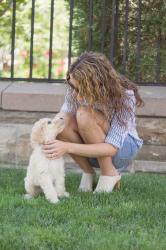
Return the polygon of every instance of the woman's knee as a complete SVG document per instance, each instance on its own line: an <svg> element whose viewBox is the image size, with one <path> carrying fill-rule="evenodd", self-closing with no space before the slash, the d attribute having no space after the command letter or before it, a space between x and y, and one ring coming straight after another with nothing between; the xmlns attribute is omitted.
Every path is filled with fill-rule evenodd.
<svg viewBox="0 0 166 250"><path fill-rule="evenodd" d="M109 128L109 125L107 121L102 112L93 109L85 106L80 106L77 111L76 118L79 130L80 129L88 129L89 131L89 128L94 126L96 125L100 127L106 134Z"/></svg>
<svg viewBox="0 0 166 250"><path fill-rule="evenodd" d="M92 113L93 111L88 107L84 106L80 106L77 111L76 116L77 123L79 128L82 127L80 128L85 128L89 127L90 123L92 119Z"/></svg>

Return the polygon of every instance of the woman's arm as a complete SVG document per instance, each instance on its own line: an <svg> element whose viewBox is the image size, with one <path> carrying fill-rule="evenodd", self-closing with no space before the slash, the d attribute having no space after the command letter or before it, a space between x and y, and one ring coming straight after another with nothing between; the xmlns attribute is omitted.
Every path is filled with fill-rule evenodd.
<svg viewBox="0 0 166 250"><path fill-rule="evenodd" d="M116 154L117 150L117 148L116 148L111 145L107 143L88 144L83 144L69 143L68 148L68 153L70 154L74 154L87 157L97 157L110 156L114 156Z"/></svg>
<svg viewBox="0 0 166 250"><path fill-rule="evenodd" d="M54 140L44 145L43 146L43 150L45 154L46 154L48 158L55 159L62 157L65 153L79 155L79 156L90 157L98 157L109 156L113 156L116 154L117 150L118 149L110 144L105 143L91 144L81 144L66 142L58 140Z"/></svg>

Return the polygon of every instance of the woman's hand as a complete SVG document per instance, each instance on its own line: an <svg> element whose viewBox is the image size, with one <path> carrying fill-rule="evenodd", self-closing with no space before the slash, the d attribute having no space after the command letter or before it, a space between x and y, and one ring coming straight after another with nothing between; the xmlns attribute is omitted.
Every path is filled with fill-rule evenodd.
<svg viewBox="0 0 166 250"><path fill-rule="evenodd" d="M43 145L43 151L46 155L46 157L52 160L53 160L57 159L61 157L66 153L68 153L69 143L67 142L56 140L52 140L54 141L51 141Z"/></svg>

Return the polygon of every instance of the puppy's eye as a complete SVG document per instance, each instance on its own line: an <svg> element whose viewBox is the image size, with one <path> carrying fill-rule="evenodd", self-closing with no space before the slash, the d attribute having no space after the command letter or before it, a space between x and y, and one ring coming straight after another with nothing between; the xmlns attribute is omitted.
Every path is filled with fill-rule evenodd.
<svg viewBox="0 0 166 250"><path fill-rule="evenodd" d="M51 121L46 122L49 124L51 124Z"/></svg>

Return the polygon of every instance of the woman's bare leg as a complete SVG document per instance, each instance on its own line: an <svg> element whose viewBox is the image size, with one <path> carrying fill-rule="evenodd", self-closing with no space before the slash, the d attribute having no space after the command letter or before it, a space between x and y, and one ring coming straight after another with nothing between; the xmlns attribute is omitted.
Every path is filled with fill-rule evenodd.
<svg viewBox="0 0 166 250"><path fill-rule="evenodd" d="M77 120L78 127L79 133L83 139L85 143L99 143L104 142L105 137L107 132L109 128L109 125L106 120L104 116L101 112L93 110L93 112L90 112L90 109L84 106L83 106L78 109L76 118ZM113 176L118 174L118 172L112 163L112 158L110 157L99 157L97 159L99 163L101 171L101 175L108 176Z"/></svg>
<svg viewBox="0 0 166 250"><path fill-rule="evenodd" d="M59 115L64 118L65 122L65 128L62 133L60 133L57 137L57 139L70 142L79 143L84 143L78 132L78 128L75 116L73 114L69 113L62 112L64 113L60 113ZM79 156L72 154L70 154L70 155L80 167L85 173L93 174L94 172L93 168L90 164L87 158L85 157Z"/></svg>

